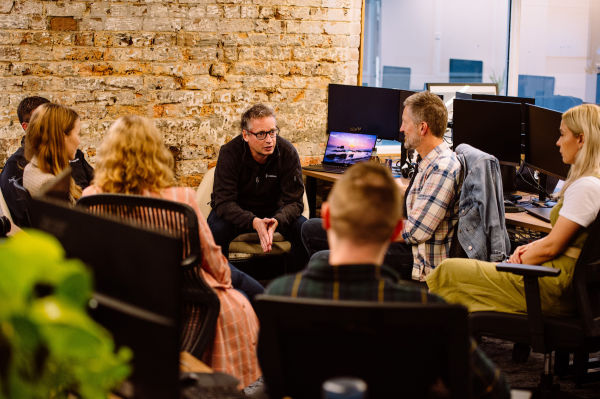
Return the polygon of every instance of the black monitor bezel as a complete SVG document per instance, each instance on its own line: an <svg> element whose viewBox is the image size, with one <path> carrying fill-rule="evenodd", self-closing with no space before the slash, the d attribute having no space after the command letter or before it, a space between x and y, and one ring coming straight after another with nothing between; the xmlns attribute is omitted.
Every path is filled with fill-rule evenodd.
<svg viewBox="0 0 600 399"><path fill-rule="evenodd" d="M454 99L454 102L458 101L459 104L463 102L481 105L485 104L491 107L495 106L500 107L507 107L514 106L515 110L516 110L518 106L520 116L518 122L518 131L515 135L515 152L511 159L502 159L492 152L485 148L481 148L476 145L473 146L496 157L501 165L514 166L519 166L521 163L521 155L522 153L521 148L522 140L521 131L522 133L523 108L520 103L501 102L470 99ZM455 147L463 142L457 144L454 139L456 124L456 119L453 122L453 147ZM459 127L462 122L459 119ZM465 142L465 143L473 145L472 143Z"/></svg>
<svg viewBox="0 0 600 399"><path fill-rule="evenodd" d="M562 118L562 113L558 111L543 107L529 104L526 104L526 109L527 113L526 117L527 121L527 129L525 137L526 142L525 147L525 154L524 165L525 165L542 173L563 180L567 178L570 166L563 163L559 150L559 149L555 144L560 134L560 124L556 130L557 134L556 139L552 141L553 148L556 152L558 162L556 164L563 165L562 171L558 172L555 170L551 170L537 165L529 159L531 156L530 151L532 147L531 140L531 109L538 110L543 112L552 113Z"/></svg>

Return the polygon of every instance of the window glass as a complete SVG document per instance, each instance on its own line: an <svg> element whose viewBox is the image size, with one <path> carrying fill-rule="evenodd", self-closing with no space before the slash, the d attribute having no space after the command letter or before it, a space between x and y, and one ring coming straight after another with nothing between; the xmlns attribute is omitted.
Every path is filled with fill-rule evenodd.
<svg viewBox="0 0 600 399"><path fill-rule="evenodd" d="M511 39L512 54L511 69L516 71L510 78L509 95L535 97L536 105L560 111L564 111L583 102L600 103L600 0L521 0L513 2L513 19L520 27Z"/></svg>
<svg viewBox="0 0 600 399"><path fill-rule="evenodd" d="M500 95L505 93L507 71L509 0L365 0L365 34L363 58L363 85L423 91L425 83L460 82L497 83Z"/></svg>

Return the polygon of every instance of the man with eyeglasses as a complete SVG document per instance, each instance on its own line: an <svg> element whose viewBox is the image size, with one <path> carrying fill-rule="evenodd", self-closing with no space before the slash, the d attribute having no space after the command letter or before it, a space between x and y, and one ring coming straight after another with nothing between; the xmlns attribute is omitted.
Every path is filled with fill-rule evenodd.
<svg viewBox="0 0 600 399"><path fill-rule="evenodd" d="M306 264L308 256L301 241L300 234L301 226L307 220L302 216L304 187L300 161L296 150L290 142L280 136L274 112L271 108L261 104L256 104L242 114L241 123L242 134L221 147L215 172L215 177L211 201L212 210L209 215L208 222L216 242L222 248L223 254L227 257L230 242L239 234L256 231L259 237L262 249L266 254L272 250L274 233L278 230L292 245L288 265L296 269L302 268Z"/></svg>

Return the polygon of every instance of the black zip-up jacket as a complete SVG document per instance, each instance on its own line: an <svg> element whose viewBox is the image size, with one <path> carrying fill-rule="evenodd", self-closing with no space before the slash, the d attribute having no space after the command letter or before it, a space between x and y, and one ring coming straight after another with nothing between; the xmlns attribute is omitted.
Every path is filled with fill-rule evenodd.
<svg viewBox="0 0 600 399"><path fill-rule="evenodd" d="M271 217L277 219L279 226L288 226L300 216L303 210L303 199L304 187L301 166L297 151L290 142L277 135L275 150L267 159L266 164L260 164L253 159L249 146L240 135L221 147L216 167L213 191L211 197L211 205L219 217L243 229L252 229L252 222L255 217Z"/></svg>

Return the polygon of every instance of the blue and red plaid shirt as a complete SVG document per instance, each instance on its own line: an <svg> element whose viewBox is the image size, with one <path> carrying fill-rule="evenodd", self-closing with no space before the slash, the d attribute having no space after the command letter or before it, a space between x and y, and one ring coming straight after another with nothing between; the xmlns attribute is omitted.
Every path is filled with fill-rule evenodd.
<svg viewBox="0 0 600 399"><path fill-rule="evenodd" d="M406 207L408 217L403 228L402 237L406 243L411 245L414 258L412 276L414 280L425 281L425 277L443 260L448 256L458 217L458 202L456 196L458 189L461 165L454 153L444 141L423 158L419 165L419 170L409 191L406 195Z"/></svg>

